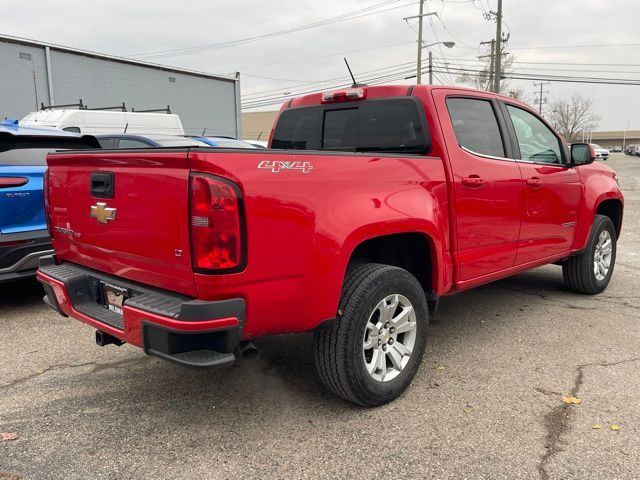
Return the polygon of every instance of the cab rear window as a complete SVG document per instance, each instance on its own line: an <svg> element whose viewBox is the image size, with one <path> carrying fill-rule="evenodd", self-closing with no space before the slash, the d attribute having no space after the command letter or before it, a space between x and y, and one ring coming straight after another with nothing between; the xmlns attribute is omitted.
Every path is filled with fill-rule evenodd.
<svg viewBox="0 0 640 480"><path fill-rule="evenodd" d="M271 147L278 149L316 150L359 152L421 153L428 151L431 143L421 105L415 98L398 98L394 99L373 100L358 102L295 108L282 112L275 129Z"/></svg>

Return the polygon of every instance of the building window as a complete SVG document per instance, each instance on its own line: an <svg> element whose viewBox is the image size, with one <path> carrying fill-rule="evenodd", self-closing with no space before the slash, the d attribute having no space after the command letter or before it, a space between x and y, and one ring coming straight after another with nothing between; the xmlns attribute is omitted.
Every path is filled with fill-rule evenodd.
<svg viewBox="0 0 640 480"><path fill-rule="evenodd" d="M19 58L23 60L31 61L32 59L31 53L19 52Z"/></svg>
<svg viewBox="0 0 640 480"><path fill-rule="evenodd" d="M169 83L176 83L176 78L174 77L168 77L169 81Z"/></svg>

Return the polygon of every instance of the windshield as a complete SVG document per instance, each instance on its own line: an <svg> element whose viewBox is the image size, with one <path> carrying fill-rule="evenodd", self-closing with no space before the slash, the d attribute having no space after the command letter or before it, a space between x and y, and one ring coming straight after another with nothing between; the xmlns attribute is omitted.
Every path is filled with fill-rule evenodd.
<svg viewBox="0 0 640 480"><path fill-rule="evenodd" d="M46 166L46 158L47 154L59 150L71 149L76 150L82 149L97 148L84 142L83 138L68 138L16 136L0 136L0 165L27 166Z"/></svg>

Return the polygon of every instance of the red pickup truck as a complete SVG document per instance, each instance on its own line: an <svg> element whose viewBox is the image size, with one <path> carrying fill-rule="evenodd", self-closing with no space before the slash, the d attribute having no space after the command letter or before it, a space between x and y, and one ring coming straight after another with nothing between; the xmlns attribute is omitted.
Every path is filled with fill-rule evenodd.
<svg viewBox="0 0 640 480"><path fill-rule="evenodd" d="M324 384L336 394L360 405L379 405L395 398L411 383L425 352L428 320L434 316L439 298L545 264L560 264L568 289L593 295L604 290L612 277L624 203L613 170L595 161L589 144L573 144L570 151L558 134L528 106L506 97L468 89L424 86L377 86L308 95L285 103L280 112L267 150L177 148L59 153L48 156L47 212L56 255L43 259L38 275L46 290L45 302L64 316L71 316L96 328L98 345L127 342L143 348L145 352L186 366L203 367L230 365L248 340L286 332L314 331L316 365Z"/></svg>

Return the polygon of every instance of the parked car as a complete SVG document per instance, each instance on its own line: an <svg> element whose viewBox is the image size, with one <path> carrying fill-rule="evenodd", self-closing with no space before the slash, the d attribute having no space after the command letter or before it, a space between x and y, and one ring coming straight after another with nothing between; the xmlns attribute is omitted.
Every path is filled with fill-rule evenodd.
<svg viewBox="0 0 640 480"><path fill-rule="evenodd" d="M97 138L103 149L124 149L147 148L170 147L199 147L209 146L209 144L201 140L184 136L170 135L98 135Z"/></svg>
<svg viewBox="0 0 640 480"><path fill-rule="evenodd" d="M594 148L596 160L601 160L606 161L608 158L609 154L609 150L597 144L592 144L593 148Z"/></svg>
<svg viewBox="0 0 640 480"><path fill-rule="evenodd" d="M134 152L61 153L49 155L49 222L52 229L55 255L42 259L38 275L51 308L96 328L98 345L132 343L149 354L189 367L230 366L252 338L288 332L314 332L315 360L321 380L336 395L362 406L380 405L397 397L411 382L424 356L429 320L434 318L439 298L546 264L560 263L567 289L592 295L604 291L613 273L623 214L623 197L612 169L598 162L590 144L576 143L566 150L559 135L530 106L510 98L470 89L421 85L363 87L309 95L288 101L280 110L270 144L275 150L166 149Z"/></svg>
<svg viewBox="0 0 640 480"><path fill-rule="evenodd" d="M50 239L47 231L44 212L43 177L46 167L46 153L60 149L99 148L96 138L73 134L51 129L37 129L20 127L18 122L0 122L0 283L27 277L34 276L41 256L53 253Z"/></svg>
<svg viewBox="0 0 640 480"><path fill-rule="evenodd" d="M621 146L614 146L611 150L611 152L617 153L621 153L623 150Z"/></svg>
<svg viewBox="0 0 640 480"><path fill-rule="evenodd" d="M257 148L250 143L246 142L242 140L238 140L230 137L212 137L194 136L190 136L190 138L194 138L203 142L213 147L220 148L239 148L243 149L247 148L252 149Z"/></svg>
<svg viewBox="0 0 640 480"><path fill-rule="evenodd" d="M51 109L32 112L19 121L22 126L36 127L49 127L71 132L96 135L129 133L130 134L151 134L184 135L184 130L179 116L175 114L161 113L128 112L96 110Z"/></svg>
<svg viewBox="0 0 640 480"><path fill-rule="evenodd" d="M255 146L256 148L260 148L264 149L267 148L268 144L268 142L267 141L255 140L245 140L246 142L251 144Z"/></svg>

